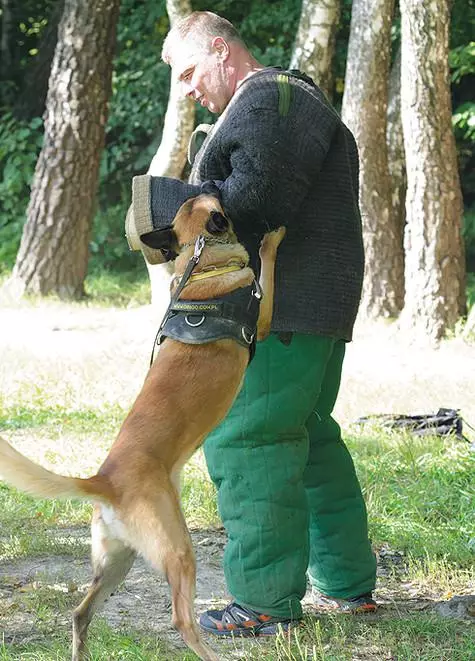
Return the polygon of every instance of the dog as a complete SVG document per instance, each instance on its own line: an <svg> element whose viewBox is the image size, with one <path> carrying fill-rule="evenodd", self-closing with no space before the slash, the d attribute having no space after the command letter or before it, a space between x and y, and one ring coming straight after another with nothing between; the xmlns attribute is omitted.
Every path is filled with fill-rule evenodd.
<svg viewBox="0 0 475 661"><path fill-rule="evenodd" d="M228 337L200 344L185 343L166 335L146 377L142 389L125 420L109 453L96 475L86 479L57 475L32 462L14 449L7 441L0 439L0 474L4 480L19 489L40 497L85 499L95 503L91 527L93 580L86 596L73 613L72 661L80 661L85 657L87 630L93 615L124 579L131 568L137 553L142 554L154 569L163 571L171 589L172 601L172 621L187 645L204 661L218 661L218 656L202 639L194 616L195 573L196 569L191 540L180 505L180 473L183 466L208 435L226 415L239 392L249 360L249 333L243 333L244 343ZM186 308L186 301L198 302L212 300L216 303L222 297L252 286L255 278L246 249L240 243L217 198L209 195L201 195L184 203L168 230L155 231L143 239L152 247L168 250L177 255L171 289L172 299L196 249L197 238L202 237L202 253L194 272L181 292L179 303ZM284 227L264 235L260 248L261 270L259 282L263 294L257 324L257 339L262 340L269 334L273 308L274 270L277 249L286 232ZM198 321L192 316L190 328L197 326L200 318L198 310Z"/></svg>

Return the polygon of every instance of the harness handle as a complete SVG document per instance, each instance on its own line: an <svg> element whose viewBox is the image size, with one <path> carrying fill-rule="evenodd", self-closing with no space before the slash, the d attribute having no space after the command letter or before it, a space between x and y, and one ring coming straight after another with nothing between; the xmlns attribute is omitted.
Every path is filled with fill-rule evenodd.
<svg viewBox="0 0 475 661"><path fill-rule="evenodd" d="M150 367L152 366L154 358L155 347L159 342L163 328L168 318L169 313L188 281L194 269L198 263L206 243L204 235L199 235L195 242L193 255L190 259L181 279L180 280L174 293L171 298L169 305L163 317L155 337L150 360Z"/></svg>

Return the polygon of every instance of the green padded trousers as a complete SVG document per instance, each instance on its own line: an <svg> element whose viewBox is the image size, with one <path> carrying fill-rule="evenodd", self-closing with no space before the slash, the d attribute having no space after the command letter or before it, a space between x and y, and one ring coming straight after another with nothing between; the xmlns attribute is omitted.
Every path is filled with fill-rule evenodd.
<svg viewBox="0 0 475 661"><path fill-rule="evenodd" d="M218 490L218 508L228 535L224 558L224 570L229 592L237 603L262 613L285 618L298 618L302 615L301 600L306 591L306 573L314 586L325 595L342 598L356 596L372 590L375 584L376 563L368 538L366 509L351 457L341 438L340 428L331 415L338 393L345 348L344 341L316 336L294 334L288 347L274 334L258 345L254 359L247 371L243 387L226 419L206 439L204 448L210 475Z"/></svg>

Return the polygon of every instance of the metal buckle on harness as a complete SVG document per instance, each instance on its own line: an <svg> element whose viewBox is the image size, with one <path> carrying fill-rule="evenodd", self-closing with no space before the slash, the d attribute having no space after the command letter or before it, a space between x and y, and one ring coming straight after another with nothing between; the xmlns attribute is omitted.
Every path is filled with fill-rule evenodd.
<svg viewBox="0 0 475 661"><path fill-rule="evenodd" d="M190 321L189 317L197 316L199 315L185 315L184 319L185 319L186 324L190 326L191 327L197 327L203 324L205 320L206 316L202 313L200 321L194 322Z"/></svg>
<svg viewBox="0 0 475 661"><path fill-rule="evenodd" d="M250 333L245 327L241 327L241 334L245 342L250 345L252 342L254 338L254 333Z"/></svg>

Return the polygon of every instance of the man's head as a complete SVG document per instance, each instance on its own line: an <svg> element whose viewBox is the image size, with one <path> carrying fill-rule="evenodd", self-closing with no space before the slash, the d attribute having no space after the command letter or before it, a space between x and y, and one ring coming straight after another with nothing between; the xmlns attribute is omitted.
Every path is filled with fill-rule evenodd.
<svg viewBox="0 0 475 661"><path fill-rule="evenodd" d="M191 97L214 113L222 112L230 101L239 84L257 64L248 51L239 34L232 24L224 18L210 12L195 12L177 22L170 31L165 40L162 52L162 59L170 65L174 76L180 81L184 94Z"/></svg>

